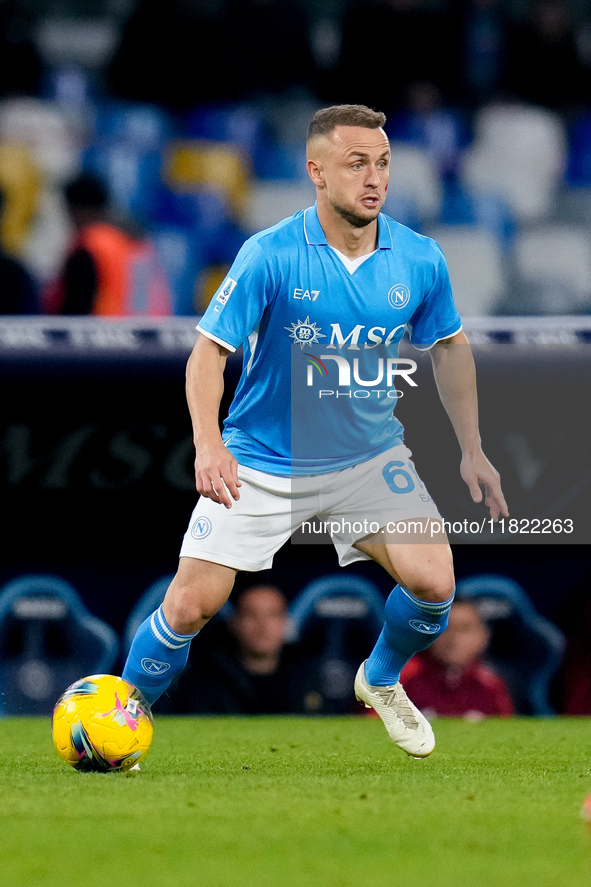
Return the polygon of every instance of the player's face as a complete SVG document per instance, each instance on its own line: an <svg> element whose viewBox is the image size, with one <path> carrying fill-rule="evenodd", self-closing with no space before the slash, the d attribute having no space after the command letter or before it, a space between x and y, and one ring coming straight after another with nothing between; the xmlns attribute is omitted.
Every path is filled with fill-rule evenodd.
<svg viewBox="0 0 591 887"><path fill-rule="evenodd" d="M382 129L369 129L364 127L338 126L319 146L316 177L310 173L318 189L318 199L328 205L331 210L354 227L365 227L376 219L385 201L389 177L390 148L387 136Z"/></svg>

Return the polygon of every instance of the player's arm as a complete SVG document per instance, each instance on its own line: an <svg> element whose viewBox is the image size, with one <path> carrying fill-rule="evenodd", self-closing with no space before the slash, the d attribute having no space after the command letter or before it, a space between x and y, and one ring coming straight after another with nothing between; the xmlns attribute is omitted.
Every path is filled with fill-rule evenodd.
<svg viewBox="0 0 591 887"><path fill-rule="evenodd" d="M219 427L219 410L224 388L224 371L229 351L221 345L200 333L187 363L186 382L187 399L193 427L193 436L196 453L195 464L196 488L200 494L230 508L233 500L238 500L240 483L237 473L238 463L223 443Z"/></svg>
<svg viewBox="0 0 591 887"><path fill-rule="evenodd" d="M474 502L481 502L483 497L481 487L484 487L484 500L493 519L497 520L500 515L508 517L508 509L501 488L499 474L486 457L482 450L478 424L478 411L475 364L466 334L461 332L435 344L430 350L434 374L440 398L451 421L462 451L461 475L468 486Z"/></svg>

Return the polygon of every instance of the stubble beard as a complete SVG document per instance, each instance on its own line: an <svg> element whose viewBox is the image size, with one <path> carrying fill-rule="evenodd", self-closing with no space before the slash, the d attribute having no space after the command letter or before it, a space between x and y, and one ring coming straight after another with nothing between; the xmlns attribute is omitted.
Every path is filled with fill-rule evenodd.
<svg viewBox="0 0 591 887"><path fill-rule="evenodd" d="M372 217L362 216L347 208L334 204L333 203L333 208L337 214L353 227L358 228L363 228L375 221L379 214L379 210L378 209Z"/></svg>

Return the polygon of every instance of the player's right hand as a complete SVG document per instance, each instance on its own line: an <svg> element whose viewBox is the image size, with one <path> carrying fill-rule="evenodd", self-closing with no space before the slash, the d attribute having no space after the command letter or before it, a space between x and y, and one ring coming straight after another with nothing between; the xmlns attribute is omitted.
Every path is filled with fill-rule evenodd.
<svg viewBox="0 0 591 887"><path fill-rule="evenodd" d="M202 495L228 508L232 507L233 501L237 501L240 497L239 488L242 484L238 478L238 462L226 447L222 443L206 450L197 450L195 462L196 490Z"/></svg>

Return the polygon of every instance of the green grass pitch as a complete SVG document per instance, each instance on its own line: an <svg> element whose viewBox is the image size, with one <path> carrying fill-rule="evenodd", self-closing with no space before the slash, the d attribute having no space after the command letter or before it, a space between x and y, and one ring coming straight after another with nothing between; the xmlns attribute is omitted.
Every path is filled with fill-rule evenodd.
<svg viewBox="0 0 591 887"><path fill-rule="evenodd" d="M438 744L433 756L423 761L410 760L390 742L380 721L362 716L346 718L157 718L153 746L139 774L79 774L60 761L53 748L47 719L7 719L0 721L0 882L11 887L106 887L136 884L149 887L405 887L591 887L591 829L579 814L584 799L591 791L591 719L563 719L466 722L446 719L435 722Z"/></svg>

